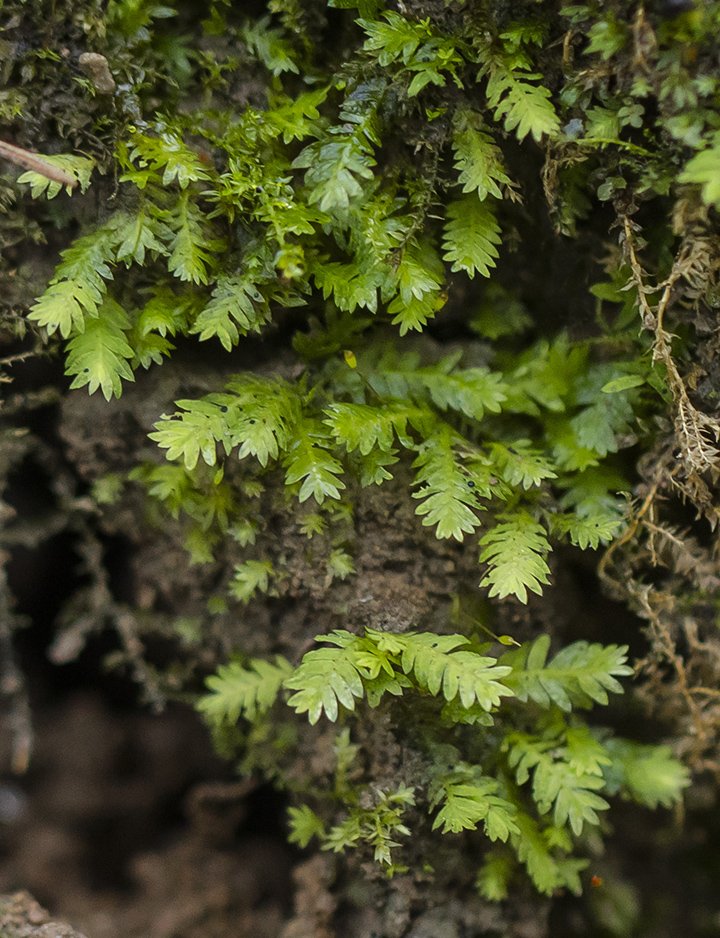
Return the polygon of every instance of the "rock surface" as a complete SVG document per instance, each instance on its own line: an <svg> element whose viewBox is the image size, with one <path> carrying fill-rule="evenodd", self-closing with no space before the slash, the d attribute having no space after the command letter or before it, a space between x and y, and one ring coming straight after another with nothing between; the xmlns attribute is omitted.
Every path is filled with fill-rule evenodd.
<svg viewBox="0 0 720 938"><path fill-rule="evenodd" d="M18 892L11 895L0 896L0 935L4 938L86 938L80 933L66 923L51 920L49 913L38 904L28 892Z"/></svg>

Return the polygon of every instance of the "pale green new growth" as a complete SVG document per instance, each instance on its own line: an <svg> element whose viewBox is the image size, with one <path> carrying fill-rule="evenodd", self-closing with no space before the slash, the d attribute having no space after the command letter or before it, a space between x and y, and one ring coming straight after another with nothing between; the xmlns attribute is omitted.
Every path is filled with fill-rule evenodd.
<svg viewBox="0 0 720 938"><path fill-rule="evenodd" d="M289 447L286 462L287 467L286 484L290 487L302 481L297 498L302 503L312 496L318 504L322 504L327 497L340 500L340 491L346 487L339 477L343 470L341 463L328 453L327 449L330 445L330 438L324 433L321 423L307 420L295 426L294 437Z"/></svg>
<svg viewBox="0 0 720 938"><path fill-rule="evenodd" d="M596 549L602 543L608 543L618 532L622 525L622 520L616 516L599 514L586 517L581 517L575 514L554 514L549 516L550 530L555 534L567 534L573 544L583 549L591 548Z"/></svg>
<svg viewBox="0 0 720 938"><path fill-rule="evenodd" d="M146 174L145 179L150 180L161 168L163 172L160 182L165 187L176 181L183 190L192 182L210 179L209 174L203 167L196 152L187 146L180 135L172 131L164 130L159 126L160 133L156 137L135 131L130 138L132 148L129 154L129 161L136 161Z"/></svg>
<svg viewBox="0 0 720 938"><path fill-rule="evenodd" d="M495 259L500 255L495 245L500 243L500 228L487 202L481 203L472 195L468 195L460 201L453 202L447 207L443 246L444 250L443 259L452 265L452 272L465 271L471 280L477 272L486 277L490 277L490 269L496 266Z"/></svg>
<svg viewBox="0 0 720 938"><path fill-rule="evenodd" d="M251 559L235 567L234 574L229 586L229 591L232 596L239 601L246 603L258 592L267 593L269 588L270 579L274 572L271 561L260 561Z"/></svg>
<svg viewBox="0 0 720 938"><path fill-rule="evenodd" d="M233 662L225 666L221 666L216 674L207 679L207 686L210 692L198 702L198 707L210 721L234 723L240 718L252 721L267 712L274 703L282 685L292 672L292 666L281 656L276 656L274 664L257 658L250 662L247 668L239 662Z"/></svg>
<svg viewBox="0 0 720 938"><path fill-rule="evenodd" d="M337 720L340 703L348 710L355 709L355 700L364 696L364 689L356 658L356 650L362 640L347 633L336 632L324 639L340 648L322 648L307 653L293 675L286 682L285 686L297 692L287 702L299 713L307 712L309 723L315 724L323 712L331 722Z"/></svg>
<svg viewBox="0 0 720 938"><path fill-rule="evenodd" d="M551 895L559 888L565 887L578 896L583 889L578 875L589 865L590 860L565 857L553 852L553 846L569 850L572 844L567 836L563 836L564 832L552 827L541 829L536 821L525 814L520 814L516 822L521 832L513 838L513 846L521 863L526 867L527 872L538 891L546 895Z"/></svg>
<svg viewBox="0 0 720 938"><path fill-rule="evenodd" d="M121 394L121 378L134 382L134 376L128 361L134 353L127 340L127 333L130 327L130 320L118 304L107 298L97 310L96 317L86 319L84 331L76 334L68 344L66 372L75 376L70 389L88 385L91 394L100 387L107 401L114 395L119 398Z"/></svg>
<svg viewBox="0 0 720 938"><path fill-rule="evenodd" d="M67 154L58 154L56 155L42 155L41 159L67 174L79 184L81 193L85 192L90 184L90 178L95 165L95 160L85 157ZM17 181L21 184L30 184L32 198L38 198L45 193L47 200L53 199L65 188L69 195L74 189L70 186L64 186L59 182L52 180L46 176L34 171L27 171L20 176Z"/></svg>
<svg viewBox="0 0 720 938"><path fill-rule="evenodd" d="M633 669L627 663L627 646L591 644L584 641L576 642L559 651L548 665L547 658L550 643L549 636L540 636L533 644L507 653L501 659L512 668L512 676L507 682L521 700L531 699L543 706L557 705L562 711L569 711L575 706L588 707L595 703L608 704L607 691L619 693L622 689L617 678L632 675Z"/></svg>
<svg viewBox="0 0 720 938"><path fill-rule="evenodd" d="M481 202L489 195L499 199L503 196L501 187L510 186L512 182L504 170L501 152L485 129L481 117L472 111L459 111L456 116L453 143L456 161L454 166L459 172L457 183L463 186L463 193L476 192Z"/></svg>
<svg viewBox="0 0 720 938"><path fill-rule="evenodd" d="M498 471L506 482L512 486L521 486L525 490L538 486L545 480L557 478L557 473L554 469L552 461L534 448L528 440L516 440L511 444L493 443L490 448L494 464Z"/></svg>
<svg viewBox="0 0 720 938"><path fill-rule="evenodd" d="M513 594L522 602L527 602L527 589L541 594L543 584L548 583L550 571L544 556L550 549L545 529L526 512L500 515L504 520L480 539L481 548L480 561L488 564L489 569L480 584L490 587L490 596L496 595L500 598Z"/></svg>
<svg viewBox="0 0 720 938"><path fill-rule="evenodd" d="M629 798L653 808L660 806L670 808L676 803L681 791L690 784L690 774L687 768L678 761L669 746L642 745L627 739L609 739L605 745L612 758L609 766L603 770L609 794L613 794L620 790Z"/></svg>
<svg viewBox="0 0 720 938"><path fill-rule="evenodd" d="M678 176L678 181L700 185L703 202L717 208L720 204L720 136L716 135L713 145L709 148L699 152L688 162L685 168Z"/></svg>
<svg viewBox="0 0 720 938"><path fill-rule="evenodd" d="M515 806L496 795L499 785L496 780L489 778L480 778L473 784L454 782L445 782L429 803L432 809L441 801L445 802L433 821L433 830L442 825L442 833L457 832L466 829L475 829L481 822L488 838L492 841L499 840L506 843L510 834L518 834L519 830L514 819L517 812Z"/></svg>
<svg viewBox="0 0 720 938"><path fill-rule="evenodd" d="M401 845L394 835L410 833L400 819L405 809L419 801L434 815L433 828L451 834L480 827L489 840L508 845L503 853L491 852L478 875L478 889L489 899L502 899L519 860L539 891L549 895L562 886L576 893L580 890L579 874L587 862L568 855L587 825L599 826L601 812L610 807L605 797L619 792L651 806L674 804L687 782L687 771L662 747L644 746L591 730L574 717L564 718L563 710L607 702L607 692L623 690L616 677L630 674L623 648L575 642L547 662L549 638L545 636L495 659L461 635L395 634L367 628L364 637L340 630L316 638L329 646L308 652L295 670L279 656L273 664L255 660L245 667L235 662L208 680L209 692L199 704L214 725L231 724L239 718L256 722L274 703L282 687L292 692L287 704L314 724L323 716L333 723L355 711L364 697L375 708L386 693L395 698L411 695L442 700L443 725L428 724L421 732L428 747L427 793L420 798L411 789L372 793L373 807L358 807L350 778L359 747L350 742L350 723L338 734L336 792L349 799L346 819L329 827L309 806L291 809L291 840L304 847L316 836L324 849L338 852L366 844L391 873L401 868L390 853ZM493 726L493 713L504 731L476 740L487 768L460 759L453 726L477 722ZM513 714L529 700L549 709L535 733L512 728ZM489 721L477 721L476 713L483 713Z"/></svg>
<svg viewBox="0 0 720 938"><path fill-rule="evenodd" d="M423 419L425 415L422 410L397 402L390 402L381 408L349 403L335 403L326 410L327 418L324 422L330 429L337 442L344 445L348 452L359 449L361 456L367 456L376 447L384 452L390 452L396 436L406 446L410 445L411 441L407 434L407 423Z"/></svg>
<svg viewBox="0 0 720 938"><path fill-rule="evenodd" d="M305 804L298 808L290 807L288 811L290 826L289 842L297 844L302 849L306 848L314 837L324 838L325 833L325 827L321 819Z"/></svg>
<svg viewBox="0 0 720 938"><path fill-rule="evenodd" d="M555 826L562 827L568 822L574 834L578 837L582 832L584 822L599 825L598 810L606 810L609 806L607 801L595 793L599 789L603 789L605 785L603 778L595 771L583 771L581 767L571 761L567 761L565 751L559 748L556 740L530 737L526 734L511 734L504 745L509 749L508 766L515 771L516 782L521 785L528 781L532 772L533 784L533 796L540 814L545 814L554 808L553 817ZM601 751L601 757L606 764L611 761Z"/></svg>
<svg viewBox="0 0 720 938"><path fill-rule="evenodd" d="M453 435L444 428L441 434L426 441L421 448L413 466L417 469L416 482L421 488L412 497L424 499L415 512L423 517L423 525L437 525L437 538L452 538L461 542L466 534L472 534L480 523L475 511L484 508L478 501L471 473L466 471L452 449Z"/></svg>
<svg viewBox="0 0 720 938"><path fill-rule="evenodd" d="M85 316L96 317L98 307L107 289L106 281L114 278L109 264L114 261L114 250L115 226L111 223L92 234L78 240L62 254L62 260L50 285L32 308L28 318L46 328L49 334L59 331L63 338L68 338L74 328L78 332L84 332Z"/></svg>
<svg viewBox="0 0 720 938"><path fill-rule="evenodd" d="M339 717L338 703L353 711L357 701L367 693L372 706L376 706L384 692L400 696L402 689L415 686L451 702L456 699L464 709L477 704L487 712L500 704L502 698L514 693L500 681L510 672L506 667L498 667L496 660L458 647L469 644L465 637L424 634L393 635L368 629L364 638L337 630L328 636L317 636L318 640L338 646L308 652L299 667L284 686L297 692L287 702L299 712L308 712L309 721L315 724L323 712L333 722Z"/></svg>
<svg viewBox="0 0 720 938"><path fill-rule="evenodd" d="M246 335L251 332L259 332L262 325L266 323L269 315L266 301L251 279L236 276L220 278L214 288L211 299L195 320L189 334L198 334L200 342L216 336L227 351L237 344L241 335Z"/></svg>
<svg viewBox="0 0 720 938"><path fill-rule="evenodd" d="M376 805L371 808L351 808L348 818L332 828L326 833L322 832L322 849L338 853L365 841L373 850L373 859L387 867L389 875L407 869L393 863L391 850L402 845L394 838L398 835L409 837L412 831L401 821L407 807L415 803L414 789L402 784L394 791L374 791ZM307 820L305 822L303 834L307 833Z"/></svg>
<svg viewBox="0 0 720 938"><path fill-rule="evenodd" d="M546 87L530 83L542 77L529 71L525 73L520 69L514 70L500 57L487 53L482 56L483 62L479 77L487 77L487 96L489 105L494 111L495 119L502 122L507 132L515 131L519 141L530 135L538 142L545 135L555 135L561 127L551 100L551 93Z"/></svg>

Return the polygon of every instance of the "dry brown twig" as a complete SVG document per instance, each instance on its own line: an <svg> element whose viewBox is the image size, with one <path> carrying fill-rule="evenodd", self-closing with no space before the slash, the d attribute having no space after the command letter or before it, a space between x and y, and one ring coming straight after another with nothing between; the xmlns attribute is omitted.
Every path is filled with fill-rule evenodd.
<svg viewBox="0 0 720 938"><path fill-rule="evenodd" d="M680 451L679 456L686 471L686 480L679 479L675 473L671 474L672 481L681 492L688 497L707 518L714 528L720 518L720 512L714 504L709 488L702 475L708 471L715 480L720 474L720 422L698 410L691 402L685 385L671 354L671 334L664 329L664 318L675 284L689 272L689 260L684 251L678 256L667 279L661 284L662 294L656 307L651 307L646 296L656 290L644 284L644 273L637 257L634 241L636 227L626 215L623 219L623 248L632 272L632 281L637 289L643 327L654 332L653 360L663 362L675 405L674 423Z"/></svg>
<svg viewBox="0 0 720 938"><path fill-rule="evenodd" d="M693 690L690 685L684 660L678 652L674 641L668 629L660 616L654 608L650 596L651 587L646 586L638 591L636 597L639 601L643 617L649 622L651 631L655 640L654 645L656 652L661 654L674 669L677 680L677 688L685 703L692 720L697 745L701 750L707 738L707 730L702 717L702 712L692 695Z"/></svg>
<svg viewBox="0 0 720 938"><path fill-rule="evenodd" d="M639 226L626 216L622 218L621 246L631 273L629 287L635 287L642 326L653 335L652 359L663 364L672 397L674 436L655 450L655 462L644 477L649 488L641 504L635 508L621 537L610 546L599 564L602 579L646 621L650 647L637 669L646 679L639 692L679 729L678 744L693 769L720 769L713 756L720 733L720 691L714 690L714 678L720 669L720 649L714 665L709 659L714 642L699 644L698 623L682 605L683 589L688 583L700 595L717 588L717 563L686 534L658 519L659 496L668 484L691 501L715 528L720 516L711 486L720 478L720 421L696 408L672 354L672 336L664 324L673 304L685 298L697 301L716 281L718 253L712 240L700 232L701 246L689 235L684 238L667 279L653 285L638 256ZM645 564L667 567L666 588L642 582L641 573ZM683 701L685 715L678 720L677 698Z"/></svg>
<svg viewBox="0 0 720 938"><path fill-rule="evenodd" d="M601 578L609 581L613 579L608 572L608 568L615 552L624 545L633 540L644 517L652 508L660 482L656 480L636 514L629 519L627 526L621 537L612 541L600 560L598 571Z"/></svg>
<svg viewBox="0 0 720 938"><path fill-rule="evenodd" d="M30 171L35 172L61 185L75 188L78 184L78 180L71 174L57 167L38 154L0 140L0 156L12 163Z"/></svg>

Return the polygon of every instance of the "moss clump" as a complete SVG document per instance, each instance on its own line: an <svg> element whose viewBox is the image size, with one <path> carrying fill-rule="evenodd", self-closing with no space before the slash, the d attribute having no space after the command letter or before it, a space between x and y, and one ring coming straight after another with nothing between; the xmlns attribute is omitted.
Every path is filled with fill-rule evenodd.
<svg viewBox="0 0 720 938"><path fill-rule="evenodd" d="M493 901L513 893L518 862L541 893L580 892L609 798L619 793L653 807L676 804L689 777L668 748L616 737L582 718L627 676L626 647L586 618L567 581L576 556L609 545L599 576L650 623L645 669L685 740L678 745L694 769L711 767L717 720L711 711L717 581L708 543L715 525L720 432L714 343L697 340L717 332L718 85L716 3L669 15L616 3L554 4L416 3L389 10L381 0L230 5L113 0L108 4L49 4L47 29L20 3L5 7L6 90L0 104L7 139L37 148L79 184L72 192L33 169L3 181L5 275L15 284L6 313L7 333L27 328L62 355L71 388L101 392L107 404L69 395L62 422L71 455L104 514L82 533L157 525L138 548L134 620L108 590L83 599L121 629L125 659L156 701L220 665L202 702L222 747L293 793L292 839L338 853L356 848L392 873L419 875L437 849L455 871L467 856L467 844L436 833L480 830L465 879ZM134 630L177 640L173 666L156 671L133 642ZM40 288L20 260L27 241L45 238L33 266L61 257ZM686 534L683 499L698 511L697 532ZM682 631L689 651L684 664L674 645Z"/></svg>

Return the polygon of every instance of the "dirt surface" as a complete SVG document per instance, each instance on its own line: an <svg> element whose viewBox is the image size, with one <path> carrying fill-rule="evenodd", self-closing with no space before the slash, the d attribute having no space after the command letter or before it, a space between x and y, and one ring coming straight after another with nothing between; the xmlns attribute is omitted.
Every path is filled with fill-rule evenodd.
<svg viewBox="0 0 720 938"><path fill-rule="evenodd" d="M39 717L36 751L27 778L0 786L0 817L4 850L0 865L0 891L7 893L21 885L60 916L66 918L92 938L224 938L229 935L271 938L280 934L291 913L291 856L278 833L262 833L263 824L251 815L259 809L254 785L201 779L227 774L214 758L205 734L191 711L178 708L162 715L112 713L97 694L81 693Z"/></svg>

